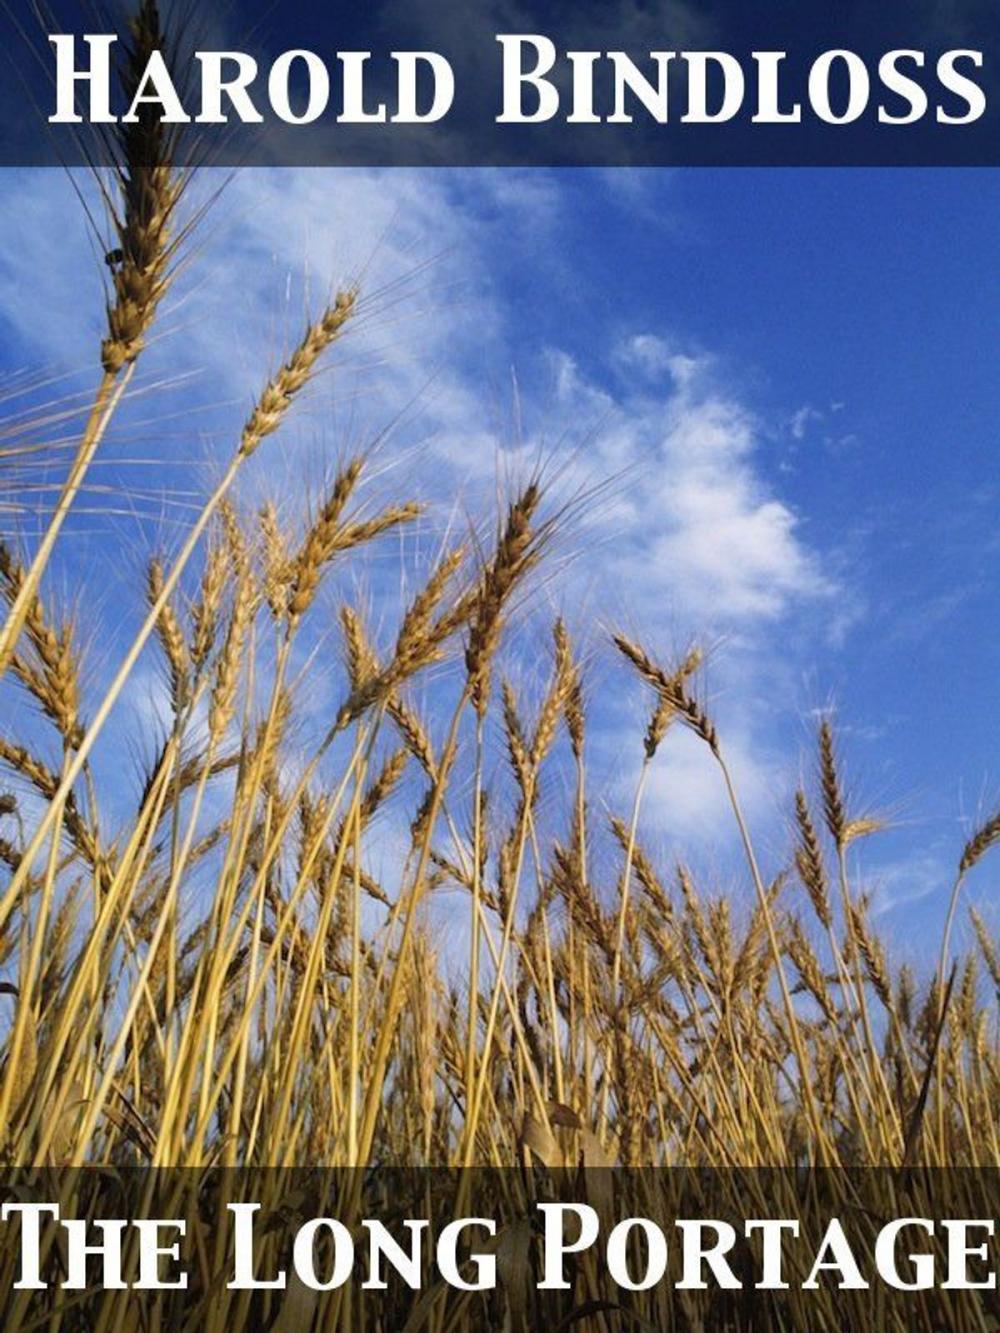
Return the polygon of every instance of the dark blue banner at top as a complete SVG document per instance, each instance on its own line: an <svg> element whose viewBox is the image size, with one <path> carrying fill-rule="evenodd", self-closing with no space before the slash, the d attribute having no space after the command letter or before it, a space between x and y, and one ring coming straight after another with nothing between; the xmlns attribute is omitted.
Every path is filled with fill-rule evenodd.
<svg viewBox="0 0 1000 1333"><path fill-rule="evenodd" d="M0 0L4 63L0 86L0 164L98 163L123 152L220 165L922 165L1000 164L1000 7L992 0L796 3L755 0L577 0L573 3L406 0L318 4L313 0L235 0L221 7L212 0L132 0L110 10L83 0L59 0L40 9L32 0Z"/></svg>

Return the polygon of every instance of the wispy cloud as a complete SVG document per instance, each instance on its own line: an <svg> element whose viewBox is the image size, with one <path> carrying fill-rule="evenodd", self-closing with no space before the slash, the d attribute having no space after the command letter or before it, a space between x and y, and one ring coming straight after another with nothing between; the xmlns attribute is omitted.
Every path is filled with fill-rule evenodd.
<svg viewBox="0 0 1000 1333"><path fill-rule="evenodd" d="M791 506L776 495L763 468L761 434L751 411L714 379L711 357L683 351L663 339L645 334L626 339L618 356L620 390L588 380L566 353L553 353L558 396L573 411L597 419L594 446L607 466L624 475L623 502L608 516L615 529L614 574L620 584L638 590L642 604L671 608L719 631L775 618L818 598L829 598L836 590L834 581L822 571L820 558L799 535L799 520ZM639 387L630 371L639 370Z"/></svg>

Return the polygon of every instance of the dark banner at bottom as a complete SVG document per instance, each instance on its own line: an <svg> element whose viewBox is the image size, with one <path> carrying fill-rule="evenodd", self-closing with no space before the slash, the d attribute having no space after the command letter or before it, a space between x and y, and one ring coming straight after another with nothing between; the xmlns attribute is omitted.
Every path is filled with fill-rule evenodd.
<svg viewBox="0 0 1000 1333"><path fill-rule="evenodd" d="M681 1170L542 1169L527 1164L521 1169L256 1169L157 1170L113 1167L6 1172L0 1180L0 1284L6 1328L29 1329L348 1330L683 1330L985 1330L1000 1327L995 1229L1000 1173L994 1170Z"/></svg>

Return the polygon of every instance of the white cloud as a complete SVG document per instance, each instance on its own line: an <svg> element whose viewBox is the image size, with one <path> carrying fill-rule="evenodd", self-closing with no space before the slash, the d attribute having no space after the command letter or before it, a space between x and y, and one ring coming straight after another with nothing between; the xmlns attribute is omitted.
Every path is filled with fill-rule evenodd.
<svg viewBox="0 0 1000 1333"><path fill-rule="evenodd" d="M934 894L941 895L947 893L953 873L949 874L949 868L942 854L933 850L917 852L881 866L870 876L872 887L872 914L876 917L897 913L904 907L911 907Z"/></svg>
<svg viewBox="0 0 1000 1333"><path fill-rule="evenodd" d="M619 351L619 362L624 369L637 371L653 381L669 376L676 388L683 388L692 383L698 375L704 373L710 361L706 358L677 350L671 342L658 335L642 332L625 339Z"/></svg>
<svg viewBox="0 0 1000 1333"><path fill-rule="evenodd" d="M644 799L643 824L675 839L675 846L712 845L738 852L738 831L720 770L702 741L677 727L669 731L655 762ZM744 813L751 822L770 823L787 789L788 773L778 754L767 754L759 738L735 730L726 734L726 756Z"/></svg>
<svg viewBox="0 0 1000 1333"><path fill-rule="evenodd" d="M796 410L791 419L790 426L791 433L794 439L803 440L811 422L820 422L823 418L823 414L808 404Z"/></svg>
<svg viewBox="0 0 1000 1333"><path fill-rule="evenodd" d="M569 408L595 423L594 449L607 469L623 474L620 503L600 510L611 549L610 562L615 587L632 590L638 609L668 606L704 629L726 630L758 620L770 620L833 592L835 582L822 571L820 559L800 538L798 516L772 489L763 474L758 427L752 414L738 399L710 381L707 358L684 357L685 373L655 394L633 392L629 384L621 395L587 380L567 353L552 353L558 396ZM644 365L659 356L664 367L684 355L643 339L638 345ZM624 344L635 351L636 339Z"/></svg>

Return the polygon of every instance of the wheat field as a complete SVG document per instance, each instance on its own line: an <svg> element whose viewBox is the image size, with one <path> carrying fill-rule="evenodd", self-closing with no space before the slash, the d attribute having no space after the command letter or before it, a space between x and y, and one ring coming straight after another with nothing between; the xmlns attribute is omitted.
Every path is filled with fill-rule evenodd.
<svg viewBox="0 0 1000 1333"><path fill-rule="evenodd" d="M974 911L975 949L952 956L964 881L1000 838L1000 813L957 847L946 930L923 975L894 965L852 877L853 852L880 829L846 800L833 724L819 724L812 781L795 796L787 864L763 868L701 682L702 652L660 662L630 633L609 636L622 678L640 682L647 706L624 741L644 757L632 806L608 817L591 797L586 666L563 621L552 623L547 684L530 708L512 686L505 636L525 593L545 571L562 512L558 487L529 476L470 535L432 556L392 627L381 612L342 600L337 611L341 651L316 665L336 700L317 743L301 748L295 650L312 617L329 613L323 581L418 519L422 509L403 493L375 510L359 498L369 461L363 452L343 459L325 495L294 520L271 503L247 512L237 483L272 447L314 373L349 339L364 293L348 287L319 312L259 396L179 549L135 574L142 625L97 689L84 689L78 613L65 613L46 576L62 530L140 361L188 238L184 172L173 166L170 136L149 119L123 131L120 169L102 176L115 246L97 391L39 541L0 544L0 670L19 701L0 729L0 957L4 972L0 1132L6 1168L62 1168L67 1190L83 1168L469 1167L972 1168L999 1166L1000 1059L996 1017L1000 950ZM684 865L658 864L642 844L646 779L681 729L691 732L717 767L743 851L749 903L705 894ZM137 666L155 660L169 683L170 717L128 818L112 817L92 755ZM305 1309L265 1310L295 1328L319 1311L331 1326L390 1327L340 1295ZM444 894L462 925L463 967L442 968L428 910ZM428 1303L414 1326L480 1328L475 1308ZM513 800L498 804L487 791L487 750L502 737ZM197 1326L219 1328L247 1315L238 1293L215 1293ZM142 0L133 29L135 63L161 40L155 4ZM386 811L404 835L391 877L378 873ZM697 1327L695 1309L658 1309L651 1293L644 1314L658 1326ZM93 1326L117 1328L123 1315L110 1296ZM628 1327L592 1309L593 1327ZM964 1328L989 1327L971 1306Z"/></svg>

